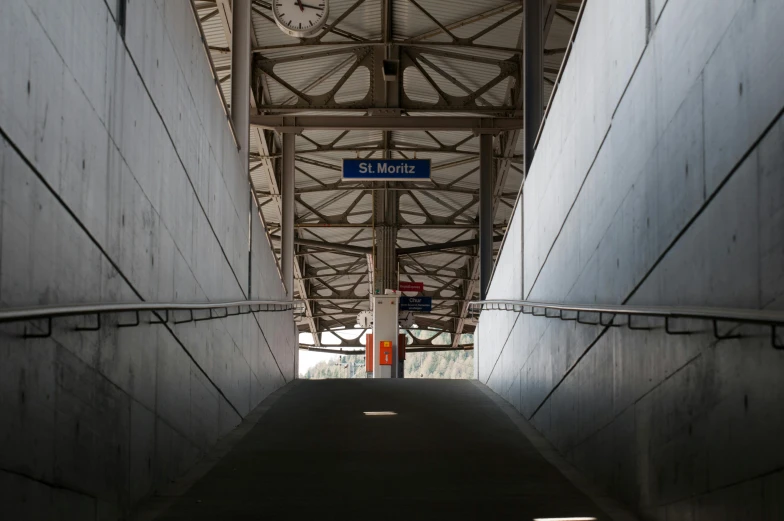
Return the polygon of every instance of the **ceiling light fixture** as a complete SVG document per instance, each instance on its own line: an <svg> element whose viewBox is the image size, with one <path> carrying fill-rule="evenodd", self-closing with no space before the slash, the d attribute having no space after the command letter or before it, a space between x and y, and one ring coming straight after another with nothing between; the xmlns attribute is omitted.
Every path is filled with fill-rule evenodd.
<svg viewBox="0 0 784 521"><path fill-rule="evenodd" d="M363 413L364 415L369 416L392 416L397 415L397 413L392 411L368 411Z"/></svg>

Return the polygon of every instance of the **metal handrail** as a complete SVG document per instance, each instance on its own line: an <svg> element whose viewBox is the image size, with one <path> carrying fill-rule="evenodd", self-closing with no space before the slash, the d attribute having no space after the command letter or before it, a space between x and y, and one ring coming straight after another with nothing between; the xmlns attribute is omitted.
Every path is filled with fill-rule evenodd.
<svg viewBox="0 0 784 521"><path fill-rule="evenodd" d="M708 321L713 323L713 335L720 340L741 337L737 334L719 334L718 322L728 322L740 324L749 324L771 328L771 343L775 349L784 349L784 343L778 343L777 329L784 326L784 312L779 311L732 308L692 307L669 307L613 305L579 305L538 302L519 300L482 300L469 302L469 309L473 314L478 310L495 310L519 312L549 318L557 318L568 321L576 321L582 324L609 327L626 326L634 330L649 330L653 328L632 325L632 317L664 318L666 334L689 335L692 331L676 331L671 328L670 319L687 319ZM598 321L586 321L582 319L582 313L599 314ZM616 323L616 317L626 317L626 323ZM604 320L605 315L612 315L609 321ZM557 311L557 314L549 314L548 311ZM573 313L573 316L565 316L564 313ZM537 310L544 311L537 314Z"/></svg>
<svg viewBox="0 0 784 521"><path fill-rule="evenodd" d="M34 320L47 318L143 311L189 311L256 306L290 306L284 309L266 310L262 311L285 311L295 309L296 301L258 300L241 301L186 303L151 303L147 302L127 303L93 304L59 305L0 309L0 323L7 322Z"/></svg>
<svg viewBox="0 0 784 521"><path fill-rule="evenodd" d="M116 327L135 327L141 324L139 312L153 312L160 320L149 323L160 324L169 322L169 312L183 311L190 313L190 318L185 320L174 320L175 324L203 321L253 313L293 311L300 312L302 305L302 301L280 300L243 300L237 301L203 302L189 302L177 303L171 302L155 303L147 302L80 304L9 308L0 309L0 323L46 320L48 325L45 333L28 333L26 327L24 336L28 338L45 338L52 334L52 319L79 316L96 316L96 326L75 328L80 331L95 331L101 328L101 315L123 313L135 313L136 321L129 323L118 323ZM207 317L194 317L193 311L210 311ZM213 310L225 310L224 314L213 314ZM229 311L236 307L235 314Z"/></svg>

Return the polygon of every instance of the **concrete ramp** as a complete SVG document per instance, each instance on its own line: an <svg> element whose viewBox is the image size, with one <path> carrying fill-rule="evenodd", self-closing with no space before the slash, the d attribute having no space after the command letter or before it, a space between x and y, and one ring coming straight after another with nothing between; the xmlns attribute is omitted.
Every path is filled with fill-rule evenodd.
<svg viewBox="0 0 784 521"><path fill-rule="evenodd" d="M425 380L328 380L300 381L262 403L252 425L242 425L246 432L202 477L150 519L167 520L272 519L516 519L590 517L613 520L543 456L490 393L471 381Z"/></svg>

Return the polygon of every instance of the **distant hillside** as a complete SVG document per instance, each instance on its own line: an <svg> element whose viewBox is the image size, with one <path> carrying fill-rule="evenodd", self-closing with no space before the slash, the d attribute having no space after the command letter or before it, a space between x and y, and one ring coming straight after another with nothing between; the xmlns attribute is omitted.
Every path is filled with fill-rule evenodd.
<svg viewBox="0 0 784 521"><path fill-rule="evenodd" d="M473 369L473 351L447 351L445 352L409 353L405 363L405 378L413 378L469 379L474 378ZM302 379L347 378L366 378L364 356L337 356L332 360L319 363L306 372Z"/></svg>

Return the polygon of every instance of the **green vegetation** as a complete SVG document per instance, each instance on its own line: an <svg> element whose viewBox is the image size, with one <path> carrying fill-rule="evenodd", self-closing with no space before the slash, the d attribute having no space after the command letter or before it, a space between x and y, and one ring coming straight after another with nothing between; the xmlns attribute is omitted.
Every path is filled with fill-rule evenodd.
<svg viewBox="0 0 784 521"><path fill-rule="evenodd" d="M405 378L433 378L456 379L474 379L474 364L473 351L448 351L446 352L408 353L405 362Z"/></svg>
<svg viewBox="0 0 784 521"><path fill-rule="evenodd" d="M454 351L407 353L405 364L405 378L469 379L474 379L473 358L473 351ZM342 378L366 378L365 363L365 356L337 356L331 360L319 363L306 372L302 378L307 379ZM451 346L452 338L450 334L433 330L421 329L408 329L407 334L417 339L416 343L420 345L443 346ZM459 345L471 345L473 341L473 334L463 334L460 339ZM409 345L413 342L413 338L409 338Z"/></svg>
<svg viewBox="0 0 784 521"><path fill-rule="evenodd" d="M442 352L411 353L407 354L405 365L405 378L473 379L473 369L473 351L448 351ZM342 378L366 378L365 356L337 356L332 360L319 363L306 372L302 378L307 379Z"/></svg>

